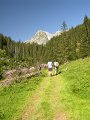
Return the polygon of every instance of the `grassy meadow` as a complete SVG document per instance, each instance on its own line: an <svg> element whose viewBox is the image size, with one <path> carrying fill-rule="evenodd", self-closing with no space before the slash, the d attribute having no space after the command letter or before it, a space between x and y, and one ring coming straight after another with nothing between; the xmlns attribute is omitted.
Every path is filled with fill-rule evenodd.
<svg viewBox="0 0 90 120"><path fill-rule="evenodd" d="M90 58L85 58L87 59L82 59L65 64L62 66L61 67L61 74L63 81L64 84L63 85L62 91L60 95L61 97L61 104L62 104L64 108L67 112L70 118L70 120L90 120Z"/></svg>
<svg viewBox="0 0 90 120"><path fill-rule="evenodd" d="M24 108L27 106L30 99L33 93L36 89L38 85L39 85L42 80L41 77L34 77L30 79L28 79L28 80L21 83L17 83L13 85L7 87L1 88L0 89L0 120L14 120L14 118L17 119L15 118L19 118Z"/></svg>
<svg viewBox="0 0 90 120"><path fill-rule="evenodd" d="M70 62L60 66L59 71L60 74L56 75L57 76L53 75L52 77L48 76L48 71L42 71L43 75L38 77L34 77L29 80L19 83L17 83L8 87L0 88L0 120L59 120L57 119L64 120L90 120L90 58L84 58L86 59L82 59Z"/></svg>

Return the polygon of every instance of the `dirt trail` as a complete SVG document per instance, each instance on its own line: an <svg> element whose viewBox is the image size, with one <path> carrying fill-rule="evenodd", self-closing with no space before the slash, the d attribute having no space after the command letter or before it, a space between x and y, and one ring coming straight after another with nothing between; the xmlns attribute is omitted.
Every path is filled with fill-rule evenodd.
<svg viewBox="0 0 90 120"><path fill-rule="evenodd" d="M21 120L67 120L66 114L61 109L59 103L60 105L60 97L61 83L59 75L58 76L46 77L41 84L34 95L32 97L30 101L29 106L28 104L26 111L25 109L21 118Z"/></svg>

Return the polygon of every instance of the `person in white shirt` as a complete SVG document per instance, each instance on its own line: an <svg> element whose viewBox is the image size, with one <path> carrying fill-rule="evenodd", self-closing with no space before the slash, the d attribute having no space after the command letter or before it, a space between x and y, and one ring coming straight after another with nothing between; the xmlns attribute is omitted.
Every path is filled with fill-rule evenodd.
<svg viewBox="0 0 90 120"><path fill-rule="evenodd" d="M59 63L55 61L54 63L55 75L59 74L58 73L58 71Z"/></svg>
<svg viewBox="0 0 90 120"><path fill-rule="evenodd" d="M48 72L49 76L52 76L52 67L53 65L51 61L49 62L48 63Z"/></svg>

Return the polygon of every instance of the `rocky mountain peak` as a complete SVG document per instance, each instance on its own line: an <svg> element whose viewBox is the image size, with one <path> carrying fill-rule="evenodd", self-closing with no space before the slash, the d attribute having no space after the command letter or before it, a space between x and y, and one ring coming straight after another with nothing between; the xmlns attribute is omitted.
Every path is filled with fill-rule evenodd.
<svg viewBox="0 0 90 120"><path fill-rule="evenodd" d="M34 43L32 42L42 45L40 44L45 44L50 40L51 40L52 37L60 35L62 33L59 31L55 32L57 33L52 34L48 32L40 30L38 30L34 36L30 39L25 42L28 43Z"/></svg>

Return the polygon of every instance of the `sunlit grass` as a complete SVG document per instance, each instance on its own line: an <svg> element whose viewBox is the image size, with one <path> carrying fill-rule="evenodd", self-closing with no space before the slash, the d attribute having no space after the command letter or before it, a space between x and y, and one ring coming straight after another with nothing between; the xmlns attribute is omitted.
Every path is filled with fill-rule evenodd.
<svg viewBox="0 0 90 120"><path fill-rule="evenodd" d="M63 80L63 88L60 94L61 98L61 102L64 109L66 109L67 113L69 113L70 120L90 120L90 58L85 58L87 59L82 59L66 64L62 66L61 67L61 71L62 71L61 75Z"/></svg>
<svg viewBox="0 0 90 120"><path fill-rule="evenodd" d="M0 89L0 120L16 120L20 119L23 113L23 110L27 110L28 109L28 105L32 107L32 103L34 111L32 112L31 113L27 120L52 120L56 119L57 115L63 116L64 113L67 119L68 120L90 120L90 73L90 58L85 58L87 59L82 59L65 64L61 66L60 67L60 74L59 74L55 76L48 76L48 72L46 68L46 70L42 70L42 75L38 77L34 77L27 81L22 83L17 83L13 85L8 87L4 87L3 89ZM34 101L33 99L34 97Z"/></svg>
<svg viewBox="0 0 90 120"><path fill-rule="evenodd" d="M27 105L33 92L37 87L39 83L40 85L41 79L40 77L33 77L35 78L28 79L26 82L20 83L15 84L8 87L1 88L0 91L0 120L12 120L15 118L13 117L17 118L19 117L22 112L22 111Z"/></svg>

